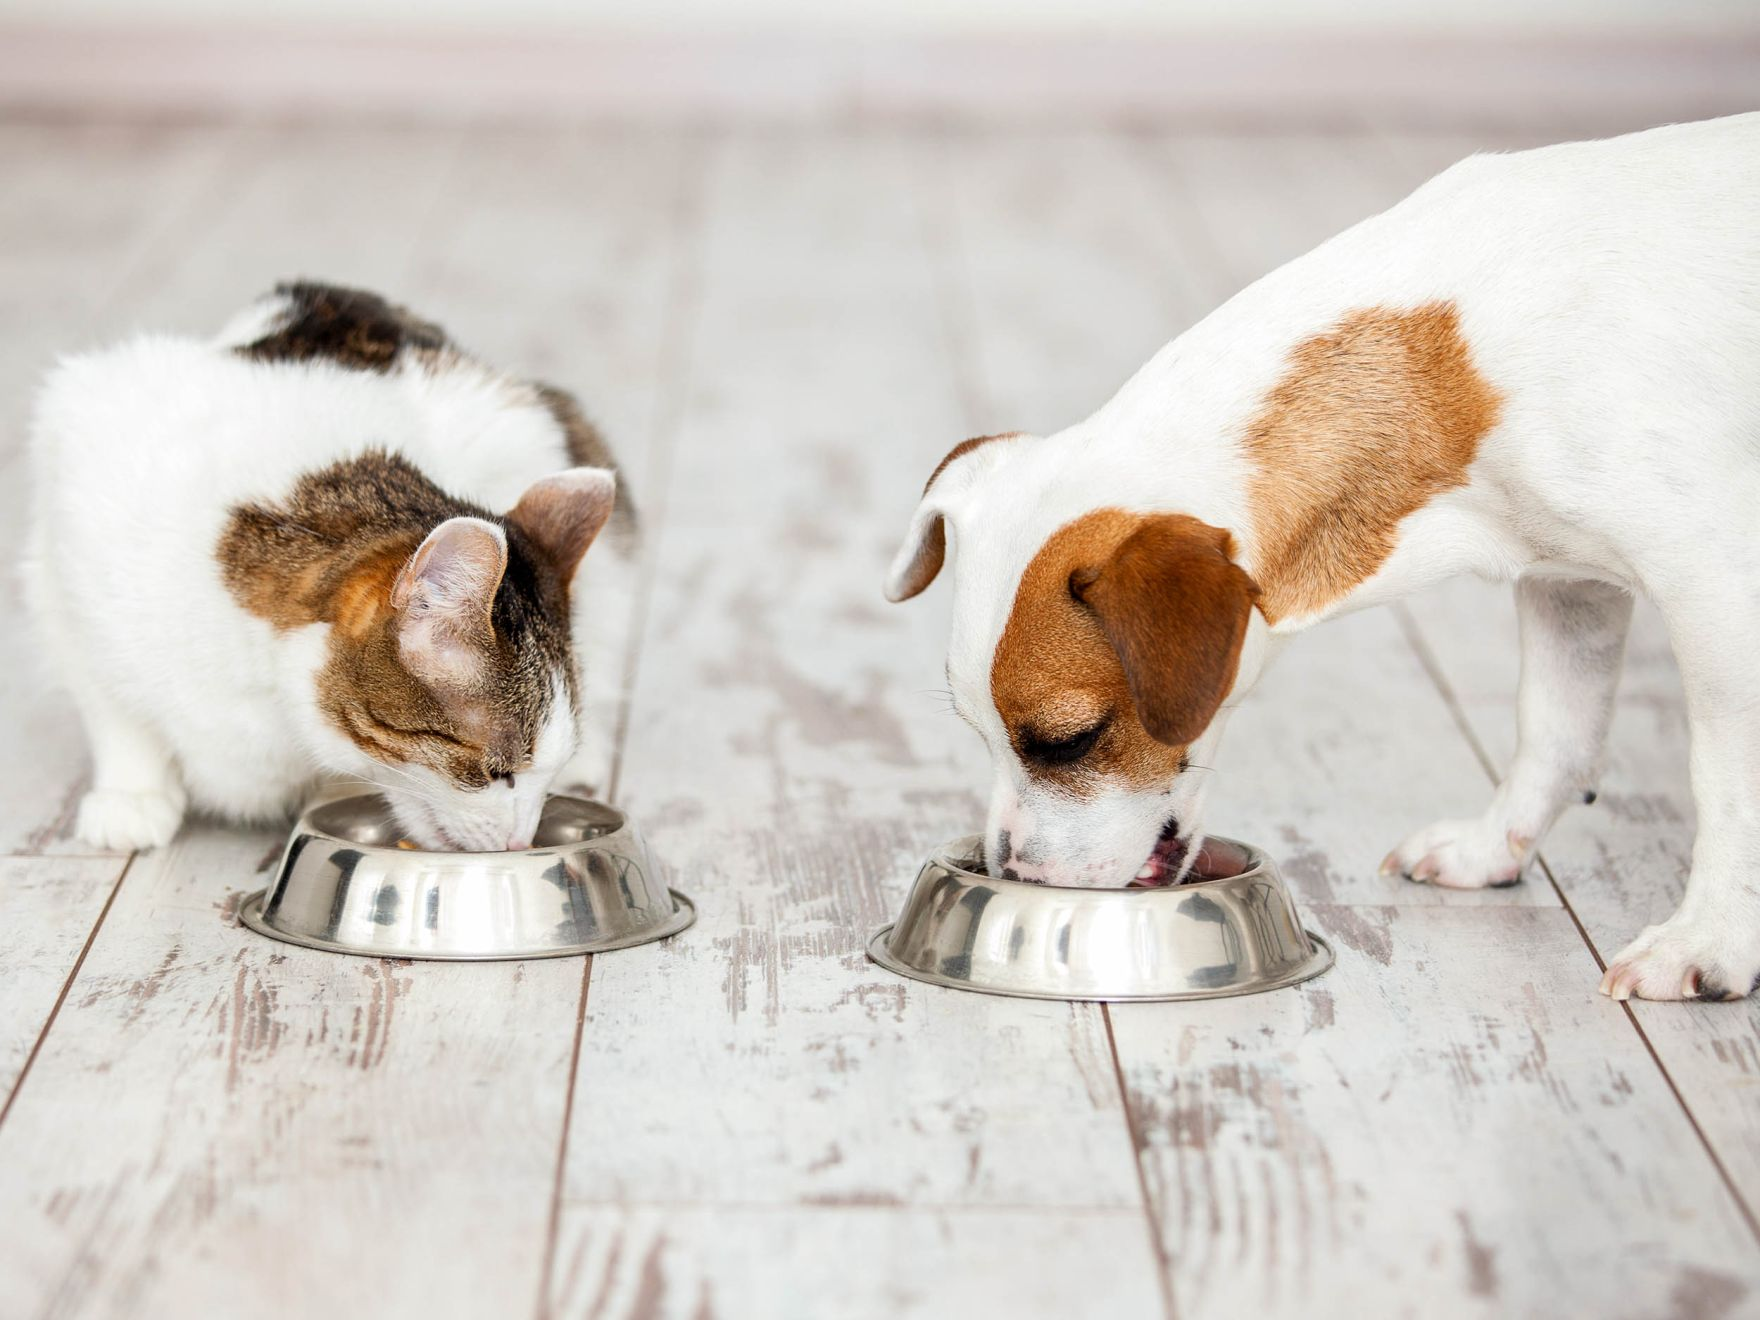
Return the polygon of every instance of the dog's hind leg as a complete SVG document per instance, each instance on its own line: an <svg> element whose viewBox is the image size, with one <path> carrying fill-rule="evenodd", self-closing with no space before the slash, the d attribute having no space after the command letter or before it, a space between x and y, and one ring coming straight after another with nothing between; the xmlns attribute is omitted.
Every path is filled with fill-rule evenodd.
<svg viewBox="0 0 1760 1320"><path fill-rule="evenodd" d="M1760 651L1760 612L1742 598L1749 581L1742 577L1739 591L1701 601L1660 600L1684 683L1691 743L1690 766L1698 826L1684 898L1672 917L1646 929L1614 959L1601 983L1603 992L1619 999L1738 999L1752 992L1760 975L1760 680L1754 667Z"/></svg>
<svg viewBox="0 0 1760 1320"><path fill-rule="evenodd" d="M1521 646L1517 753L1486 811L1478 818L1442 821L1414 833L1383 861L1382 871L1455 889L1516 884L1536 845L1568 805L1592 800L1632 611L1632 597L1619 588L1602 582L1535 577L1519 580L1516 589Z"/></svg>

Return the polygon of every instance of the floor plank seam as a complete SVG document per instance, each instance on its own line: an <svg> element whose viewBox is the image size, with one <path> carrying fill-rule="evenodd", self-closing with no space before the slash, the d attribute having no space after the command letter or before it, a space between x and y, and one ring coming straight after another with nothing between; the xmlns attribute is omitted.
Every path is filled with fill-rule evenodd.
<svg viewBox="0 0 1760 1320"><path fill-rule="evenodd" d="M80 973L91 949L138 854L130 854L122 863L115 881L86 938L4 1102L0 1107L0 1131L10 1113Z"/></svg>
<svg viewBox="0 0 1760 1320"><path fill-rule="evenodd" d="M548 1320L552 1313L553 1282L552 1277L558 1243L575 1095L594 958L589 954L584 959L568 1076L564 1096L564 1107L539 1277L535 1311L536 1320Z"/></svg>
<svg viewBox="0 0 1760 1320"><path fill-rule="evenodd" d="M1659 1053L1629 1001L1620 1006L1733 1201L1756 1244L1760 1244L1760 1219L1739 1187ZM1495 787L1497 779L1494 763L1473 728L1463 706L1409 610L1401 603L1393 607L1408 643L1448 707L1452 716ZM1607 964L1543 854L1537 853L1535 860L1600 970L1605 972Z"/></svg>
<svg viewBox="0 0 1760 1320"><path fill-rule="evenodd" d="M672 222L678 240L656 375L658 385L649 434L652 491L648 529L641 539L634 606L629 622L630 634L613 743L613 758L605 791L606 801L615 802L621 787L625 751L633 714L633 701L670 502L676 450L690 388L703 289L703 246L706 240L704 194L709 166L718 138L706 129L683 154Z"/></svg>
<svg viewBox="0 0 1760 1320"><path fill-rule="evenodd" d="M927 258L932 297L944 347L955 404L967 432L982 430L987 409L983 388L976 369L974 316L968 287L963 298L956 284L955 268L964 266L957 216L949 218L948 208L930 205L930 194L947 165L948 139L945 131L933 135L928 167L938 178L924 180L924 166L918 165L913 172L921 241Z"/></svg>
<svg viewBox="0 0 1760 1320"><path fill-rule="evenodd" d="M1134 1113L1113 1026L1110 1005L1103 1003L1098 1006L1103 1022L1132 1154L1137 1181L1142 1200L1142 1209L1156 1266L1166 1320L1178 1320L1178 1309L1172 1285L1172 1271L1156 1215L1143 1160L1146 1143Z"/></svg>
<svg viewBox="0 0 1760 1320"><path fill-rule="evenodd" d="M654 409L649 434L654 494L649 516L650 528L640 544L635 601L628 620L629 640L619 678L620 687L605 798L615 802L620 786L633 710L633 698L668 508L674 451L688 391L698 309L701 303L703 223L702 193L708 158L708 148L700 141L683 153L673 211L675 265L658 356ZM564 1100L564 1109L535 1309L536 1320L549 1320L556 1291L555 1273L567 1174L568 1154L594 957L586 957Z"/></svg>

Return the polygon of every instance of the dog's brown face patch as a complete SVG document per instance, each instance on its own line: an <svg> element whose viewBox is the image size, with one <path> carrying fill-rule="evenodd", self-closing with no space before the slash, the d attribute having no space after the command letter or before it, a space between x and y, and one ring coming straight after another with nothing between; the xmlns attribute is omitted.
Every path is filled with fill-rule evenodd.
<svg viewBox="0 0 1760 1320"><path fill-rule="evenodd" d="M1230 559L1227 533L1182 514L1146 515L1104 508L1072 521L1051 536L1026 569L992 661L990 694L1017 754L1033 777L1084 797L1106 782L1139 790L1168 784L1183 768L1187 746L1204 731L1232 682L1255 589Z"/></svg>
<svg viewBox="0 0 1760 1320"><path fill-rule="evenodd" d="M1378 308L1351 312L1332 330L1295 346L1287 370L1247 429L1244 447L1256 469L1248 490L1256 545L1255 573L1263 589L1262 608L1270 620L1322 610L1372 575L1393 551L1400 521L1446 490L1464 485L1481 439L1498 421L1500 397L1475 369L1453 304L1437 302L1407 311Z"/></svg>
<svg viewBox="0 0 1760 1320"><path fill-rule="evenodd" d="M416 763L442 773L460 788L478 788L527 764L558 685L573 699L574 667L568 620L568 576L579 541L553 548L543 539L552 528L523 526L517 514L504 519L446 495L401 456L373 452L302 477L282 501L235 508L216 549L225 582L240 605L284 630L321 622L331 625L326 662L316 678L316 699L326 718L369 755L387 764ZM408 589L406 568L431 531L459 517L501 526L505 536L505 570L488 579L480 616L448 631L445 638L468 662L423 678L412 672L406 618L399 606Z"/></svg>

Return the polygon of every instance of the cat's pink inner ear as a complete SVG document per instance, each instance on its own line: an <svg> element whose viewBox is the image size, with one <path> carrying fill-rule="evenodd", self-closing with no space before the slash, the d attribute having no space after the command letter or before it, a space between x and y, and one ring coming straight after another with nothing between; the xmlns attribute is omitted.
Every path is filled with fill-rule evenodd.
<svg viewBox="0 0 1760 1320"><path fill-rule="evenodd" d="M541 479L524 493L506 519L539 546L566 580L572 578L580 562L610 516L615 503L616 475L610 468L579 467Z"/></svg>
<svg viewBox="0 0 1760 1320"><path fill-rule="evenodd" d="M500 527L480 518L461 517L445 520L429 534L401 570L392 590L391 603L399 613L399 652L412 674L431 684L466 685L481 675L486 647L493 635L490 611L508 562L505 535Z"/></svg>

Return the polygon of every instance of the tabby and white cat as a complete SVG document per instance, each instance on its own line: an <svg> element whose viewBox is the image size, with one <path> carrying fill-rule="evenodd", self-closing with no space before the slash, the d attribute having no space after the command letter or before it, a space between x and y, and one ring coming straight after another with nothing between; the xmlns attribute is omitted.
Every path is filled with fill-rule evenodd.
<svg viewBox="0 0 1760 1320"><path fill-rule="evenodd" d="M410 838L425 847L488 850L528 846L548 789L576 777L581 725L600 726L617 690L617 633L625 622L635 527L602 441L567 393L500 373L461 352L439 328L370 293L298 282L284 285L234 319L215 340L146 335L57 365L39 397L31 440L35 497L24 578L55 675L73 694L92 746L93 782L79 809L77 831L88 844L122 849L164 844L174 835L188 805L240 820L283 818L315 783L344 776L379 787ZM583 569L582 556L609 523L604 543Z"/></svg>

